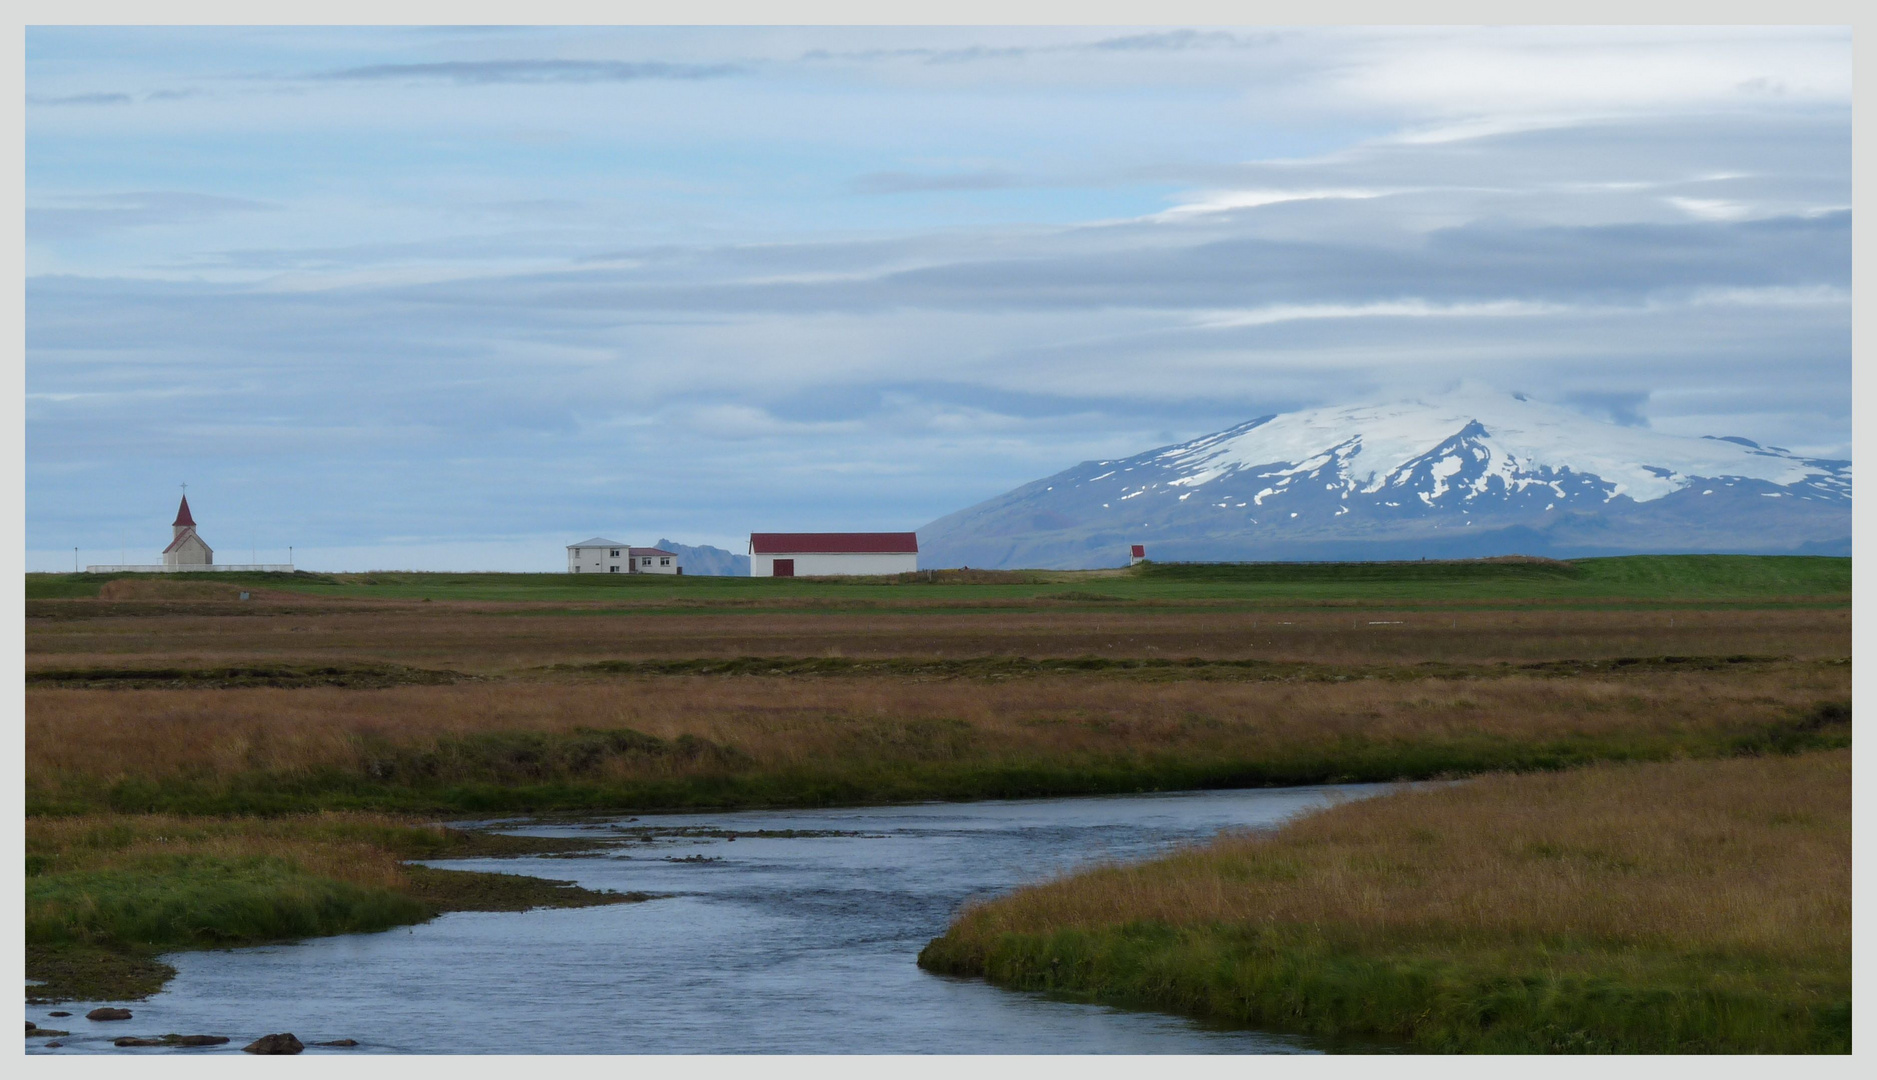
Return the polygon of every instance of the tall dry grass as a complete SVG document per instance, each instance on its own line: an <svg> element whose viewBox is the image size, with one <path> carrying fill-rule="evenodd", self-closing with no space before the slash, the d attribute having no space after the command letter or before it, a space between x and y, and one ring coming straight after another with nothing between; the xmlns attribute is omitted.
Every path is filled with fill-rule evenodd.
<svg viewBox="0 0 1877 1080"><path fill-rule="evenodd" d="M1335 807L1267 835L1236 835L1139 865L1095 868L970 907L921 954L922 966L1026 988L1066 991L1326 1035L1384 1036L1433 1050L1504 1052L1848 1052L1851 1047L1851 763L1848 749L1791 756L1596 766L1558 773L1496 776Z"/></svg>
<svg viewBox="0 0 1877 1080"><path fill-rule="evenodd" d="M1071 677L1043 677L1005 682L693 677L395 687L379 689L78 690L34 687L26 694L26 771L31 785L78 777L108 783L127 778L224 777L257 772L286 776L322 769L356 770L385 749L430 747L443 740L504 733L574 734L583 729L630 729L668 741L690 736L726 748L754 769L783 769L839 762L1057 760L1115 754L1253 756L1360 741L1385 745L1468 738L1526 742L1544 739L1670 738L1736 730L1781 718L1824 699L1849 698L1848 668L1796 666L1748 671L1592 677L1325 683L1142 683ZM629 778L723 769L722 760L625 754L592 763L596 778Z"/></svg>
<svg viewBox="0 0 1877 1080"><path fill-rule="evenodd" d="M1698 953L1705 950L1777 958L1848 959L1851 937L1851 762L1848 750L1803 755L1586 767L1557 773L1491 776L1340 805L1266 835L1237 834L1145 864L1103 867L1049 882L967 909L951 931L957 937L986 943L1002 934L1113 927L1143 920L1171 925L1288 926L1371 951L1420 942L1481 948L1573 941Z"/></svg>

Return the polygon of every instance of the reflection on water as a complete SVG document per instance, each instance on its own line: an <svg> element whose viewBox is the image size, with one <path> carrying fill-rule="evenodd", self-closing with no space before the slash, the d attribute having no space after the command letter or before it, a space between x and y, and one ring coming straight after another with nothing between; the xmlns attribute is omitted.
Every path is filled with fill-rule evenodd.
<svg viewBox="0 0 1877 1080"><path fill-rule="evenodd" d="M670 894L642 904L519 913L454 913L417 927L231 951L167 956L180 974L128 1022L50 1021L34 1006L27 1018L72 1031L59 1053L114 1050L109 1040L125 1034L208 1033L236 1036L218 1051L133 1050L127 1053L232 1052L261 1033L293 1031L304 1041L357 1038L357 1053L1259 1053L1308 1050L1308 1040L1239 1030L1219 1030L1176 1017L1060 1001L920 971L914 957L965 901L1099 860L1139 858L1234 827L1268 826L1333 799L1375 793L1377 785L1346 786L826 810L644 816L628 821L519 827L520 833L618 838L647 826L742 831L739 837L669 835L612 849L603 857L444 861L431 865L537 874L597 888ZM788 837L746 835L757 830L823 833Z"/></svg>

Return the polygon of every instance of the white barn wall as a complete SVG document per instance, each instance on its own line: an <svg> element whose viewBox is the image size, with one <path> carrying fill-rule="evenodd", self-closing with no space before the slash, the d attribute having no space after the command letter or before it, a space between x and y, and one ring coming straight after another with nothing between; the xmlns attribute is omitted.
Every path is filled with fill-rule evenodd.
<svg viewBox="0 0 1877 1080"><path fill-rule="evenodd" d="M794 576L871 575L886 575L917 571L917 553L780 553L751 555L751 577L773 577L773 561L779 558L795 560Z"/></svg>

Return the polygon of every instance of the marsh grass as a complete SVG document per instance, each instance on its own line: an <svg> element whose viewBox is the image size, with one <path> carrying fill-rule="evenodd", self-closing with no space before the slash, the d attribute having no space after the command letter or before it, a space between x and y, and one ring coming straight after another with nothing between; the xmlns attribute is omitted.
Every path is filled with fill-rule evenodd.
<svg viewBox="0 0 1877 1080"><path fill-rule="evenodd" d="M1835 663L1598 676L1324 682L1126 682L1062 675L1003 681L893 678L672 677L404 686L380 689L28 690L26 745L28 806L37 813L97 810L253 813L332 808L456 811L803 805L1434 777L1503 769L1546 769L1605 759L1648 759L1843 745L1849 740L1849 668Z"/></svg>
<svg viewBox="0 0 1877 1080"><path fill-rule="evenodd" d="M1787 756L1595 766L1552 774L1486 777L1337 806L1265 835L1239 834L1140 865L1099 867L972 906L921 955L923 966L1025 988L1073 991L1307 1032L1399 1038L1425 1049L1488 1051L1745 1052L1848 1051L1850 991L1850 757L1847 750Z"/></svg>
<svg viewBox="0 0 1877 1080"><path fill-rule="evenodd" d="M640 894L594 893L558 881L513 875L439 870L405 864L403 859L568 850L588 843L476 834L380 814L319 814L266 818L197 818L168 815L94 815L28 819L26 835L26 930L28 976L47 982L27 990L33 1000L138 997L155 991L174 971L154 958L162 952L376 930L423 921L446 910L521 910L541 906L576 906L644 899Z"/></svg>
<svg viewBox="0 0 1877 1080"><path fill-rule="evenodd" d="M1034 609L929 612L916 610L734 613L708 608L681 614L600 607L560 611L524 605L390 603L351 601L298 608L269 603L223 604L224 612L64 600L26 619L26 669L192 669L268 666L398 667L484 675L519 674L550 665L772 657L868 660L1237 660L1335 665L1519 663L1661 656L1791 656L1805 660L1849 656L1850 605L1588 609L1523 603L1492 609L1374 605L1172 611L1111 602L1053 602Z"/></svg>

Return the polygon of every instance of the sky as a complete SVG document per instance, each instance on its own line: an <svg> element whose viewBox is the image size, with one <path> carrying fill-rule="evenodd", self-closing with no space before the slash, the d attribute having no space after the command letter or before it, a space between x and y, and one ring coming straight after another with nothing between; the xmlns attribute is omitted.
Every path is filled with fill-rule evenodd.
<svg viewBox="0 0 1877 1080"><path fill-rule="evenodd" d="M1125 456L1289 409L1396 399L1475 380L1616 422L1687 435L1738 435L1820 456L1850 457L1850 31L1827 28L113 28L35 28L25 31L26 568L158 560L182 484L218 562L295 560L303 569L563 570L565 545L589 536L743 547L749 531L907 530L1083 460Z"/></svg>

